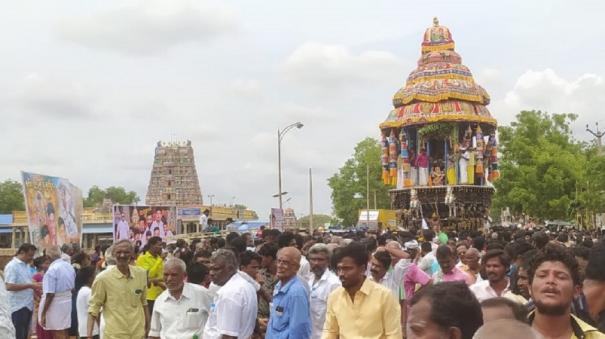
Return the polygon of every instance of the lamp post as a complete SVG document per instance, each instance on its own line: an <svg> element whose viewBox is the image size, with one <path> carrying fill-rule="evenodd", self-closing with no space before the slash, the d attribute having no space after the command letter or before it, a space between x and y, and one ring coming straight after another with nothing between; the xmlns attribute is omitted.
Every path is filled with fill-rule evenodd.
<svg viewBox="0 0 605 339"><path fill-rule="evenodd" d="M283 130L278 129L277 133L278 139L278 191L277 195L279 199L279 205L280 211L282 208L282 197L286 192L282 192L282 188L281 165L281 142L285 134L293 128L295 127L299 129L304 126L300 121L295 123L291 124L282 129Z"/></svg>
<svg viewBox="0 0 605 339"><path fill-rule="evenodd" d="M213 199L215 196L214 194L209 194L211 195L208 195L209 200L210 198L210 206L214 205L213 204Z"/></svg>

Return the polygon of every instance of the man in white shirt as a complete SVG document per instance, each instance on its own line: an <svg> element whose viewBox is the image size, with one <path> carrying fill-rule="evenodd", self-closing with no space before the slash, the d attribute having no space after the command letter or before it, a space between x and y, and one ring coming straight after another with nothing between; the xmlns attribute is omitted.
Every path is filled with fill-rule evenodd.
<svg viewBox="0 0 605 339"><path fill-rule="evenodd" d="M126 221L124 213L122 213L116 229L116 241L123 240L128 240L129 238L129 234L130 230L128 222Z"/></svg>
<svg viewBox="0 0 605 339"><path fill-rule="evenodd" d="M210 293L202 286L184 282L186 275L186 264L181 259L175 258L171 258L164 264L164 279L167 289L160 294L155 302L150 327L149 338L156 339L174 339L200 337L207 321L212 300Z"/></svg>
<svg viewBox="0 0 605 339"><path fill-rule="evenodd" d="M245 338L249 338L253 333L255 326L257 310L257 298L255 288L239 274L237 262L234 252L226 249L219 249L213 253L211 260L211 266L210 273L214 284L220 287L217 292L210 310L210 314L202 336L205 339Z"/></svg>
<svg viewBox="0 0 605 339"><path fill-rule="evenodd" d="M58 246L51 246L46 251L46 255L49 256L52 262L43 278L43 294L40 302L38 322L45 329L52 332L54 338L60 339L67 338L67 331L71 326L71 318L70 316L72 308L72 290L75 284L75 271L71 264L61 258L62 252Z"/></svg>
<svg viewBox="0 0 605 339"><path fill-rule="evenodd" d="M503 296L510 291L510 281L506 274L508 271L510 264L510 260L503 250L495 249L487 252L482 259L482 265L485 270L487 276L487 280L477 282L469 287L479 302L489 299Z"/></svg>
<svg viewBox="0 0 605 339"><path fill-rule="evenodd" d="M202 232L206 232L208 229L208 220L210 212L208 209L205 209L199 219L199 227Z"/></svg>
<svg viewBox="0 0 605 339"><path fill-rule="evenodd" d="M153 216L153 221L149 229L151 230L152 236L158 236L163 239L166 237L165 230L165 226L162 220L162 210L158 208L154 213Z"/></svg>
<svg viewBox="0 0 605 339"><path fill-rule="evenodd" d="M327 245L319 243L312 246L309 250L308 255L308 259L310 263L310 268L313 275L307 282L311 288L310 298L311 328L312 332L311 339L319 339L321 336L326 314L328 297L332 291L341 286L340 279L332 272L328 268L330 261L331 253Z"/></svg>

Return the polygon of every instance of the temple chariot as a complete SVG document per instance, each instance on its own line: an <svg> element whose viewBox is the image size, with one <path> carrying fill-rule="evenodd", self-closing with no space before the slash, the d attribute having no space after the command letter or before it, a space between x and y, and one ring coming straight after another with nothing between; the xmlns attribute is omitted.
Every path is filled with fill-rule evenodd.
<svg viewBox="0 0 605 339"><path fill-rule="evenodd" d="M487 108L490 98L486 91L475 82L471 72L462 62L460 55L455 51L455 45L450 31L435 18L432 25L424 33L418 67L410 73L404 87L397 91L393 98L393 109L384 122L380 124L382 152L382 178L384 183L393 187L390 193L392 208L398 210L399 225L405 227L420 227L424 220L457 229L475 229L483 226L489 215L489 210L494 189L492 183L499 178L497 151L497 122Z"/></svg>

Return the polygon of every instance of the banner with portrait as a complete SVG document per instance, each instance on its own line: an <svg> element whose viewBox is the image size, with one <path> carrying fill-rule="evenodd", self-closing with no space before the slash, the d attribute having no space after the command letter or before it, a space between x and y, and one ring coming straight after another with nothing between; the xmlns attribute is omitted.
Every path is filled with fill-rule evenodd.
<svg viewBox="0 0 605 339"><path fill-rule="evenodd" d="M81 190L72 184L67 179L56 177L26 172L22 172L23 189L31 242L41 251L53 245L61 246L66 243L81 245L82 225L83 199Z"/></svg>
<svg viewBox="0 0 605 339"><path fill-rule="evenodd" d="M114 242L126 239L129 240L141 248L146 244L148 239L154 236L158 236L164 240L176 234L176 210L174 206L146 206L124 205L114 205L112 209L113 217L113 236Z"/></svg>
<svg viewBox="0 0 605 339"><path fill-rule="evenodd" d="M274 229L279 229L277 230L283 231L285 222L284 212L283 209L276 208L272 208L271 210L270 221L270 227Z"/></svg>

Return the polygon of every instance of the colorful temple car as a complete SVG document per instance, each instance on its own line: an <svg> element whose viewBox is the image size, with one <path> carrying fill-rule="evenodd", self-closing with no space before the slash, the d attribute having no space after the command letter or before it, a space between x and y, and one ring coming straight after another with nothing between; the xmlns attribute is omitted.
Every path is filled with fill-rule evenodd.
<svg viewBox="0 0 605 339"><path fill-rule="evenodd" d="M427 28L422 45L422 55L418 63L418 68L409 75L405 86L394 95L393 102L394 108L389 114L387 120L380 125L381 131L383 178L384 183L399 188L422 186L465 185L488 185L499 177L496 133L497 123L486 107L490 99L486 91L475 82L469 69L461 63L461 58L454 50L454 42L448 29L440 25L435 18L433 27Z"/></svg>

